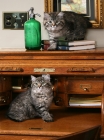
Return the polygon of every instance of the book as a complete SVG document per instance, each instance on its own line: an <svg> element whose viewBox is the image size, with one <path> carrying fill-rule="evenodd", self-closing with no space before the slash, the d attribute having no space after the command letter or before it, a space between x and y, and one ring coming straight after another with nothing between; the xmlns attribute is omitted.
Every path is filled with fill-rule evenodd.
<svg viewBox="0 0 104 140"><path fill-rule="evenodd" d="M91 40L80 40L76 41L69 41L71 42L67 41L59 41L58 40L57 45L61 46L65 45L63 46L76 46L89 45L94 45L95 43L95 41Z"/></svg>
<svg viewBox="0 0 104 140"><path fill-rule="evenodd" d="M97 43L93 40L84 40L72 41L58 40L57 43L57 45L62 46L60 45L64 46L62 45L67 46L73 46L84 45L88 45L95 44ZM42 44L50 44L49 40L42 40Z"/></svg>
<svg viewBox="0 0 104 140"><path fill-rule="evenodd" d="M22 87L18 86L12 86L12 89L22 89Z"/></svg>
<svg viewBox="0 0 104 140"><path fill-rule="evenodd" d="M88 97L71 97L69 101L69 106L101 106L101 101L102 97L100 96L96 96L98 97L90 97L92 98Z"/></svg>
<svg viewBox="0 0 104 140"><path fill-rule="evenodd" d="M45 39L41 41L41 44L50 44L50 40L47 40ZM61 37L57 39L59 40L57 41L65 41L65 37Z"/></svg>
<svg viewBox="0 0 104 140"><path fill-rule="evenodd" d="M43 44L45 45L41 45L41 46L43 50L47 50L50 46L50 44Z"/></svg>
<svg viewBox="0 0 104 140"><path fill-rule="evenodd" d="M64 51L69 50L84 50L91 49L95 49L95 45L93 43L92 45L88 45L76 46L71 47L69 46L57 46L57 50L61 50L63 51L66 50Z"/></svg>
<svg viewBox="0 0 104 140"><path fill-rule="evenodd" d="M48 40L42 40L41 43L43 46L45 44L50 45L50 41Z"/></svg>
<svg viewBox="0 0 104 140"><path fill-rule="evenodd" d="M100 107L101 106L101 102L97 102L93 103L70 103L69 106L74 107L83 106L87 106L85 107L90 106L91 106L95 107L96 106Z"/></svg>

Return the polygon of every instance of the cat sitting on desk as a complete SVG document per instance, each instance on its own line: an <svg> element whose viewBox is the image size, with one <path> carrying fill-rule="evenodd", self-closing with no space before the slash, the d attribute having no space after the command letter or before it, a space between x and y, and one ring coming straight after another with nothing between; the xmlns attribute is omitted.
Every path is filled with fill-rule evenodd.
<svg viewBox="0 0 104 140"><path fill-rule="evenodd" d="M50 42L50 48L49 46L48 50L55 50L57 46L57 42L58 38L63 37L66 39L64 40L71 41L78 40L82 40L86 37L85 36L87 29L88 28L92 27L92 24L90 23L88 18L83 16L84 15L80 14L74 12L68 11L63 11L65 12L60 12L44 13L44 17L43 22L44 26L48 33Z"/></svg>
<svg viewBox="0 0 104 140"><path fill-rule="evenodd" d="M51 85L50 79L50 75L48 74L44 75L41 76L37 78L31 75L31 79L32 83L31 84L31 88L30 88L26 91L17 96L10 105L9 109L7 113L7 116L11 119L15 121L19 121L20 122L28 119L32 119L36 117L37 116L41 117L44 121L49 122L53 121L52 115L49 112L49 106L51 105L53 98L52 83Z"/></svg>

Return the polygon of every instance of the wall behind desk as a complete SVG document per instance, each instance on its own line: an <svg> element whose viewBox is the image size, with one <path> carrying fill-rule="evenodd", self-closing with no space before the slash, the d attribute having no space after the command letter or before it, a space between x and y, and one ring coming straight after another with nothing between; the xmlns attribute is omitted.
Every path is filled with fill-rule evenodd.
<svg viewBox="0 0 104 140"><path fill-rule="evenodd" d="M34 7L34 12L36 13L38 13L42 16L40 17L37 16L36 19L41 22L41 25L42 39L48 39L48 35L46 30L44 29L43 22L44 6L44 0L17 0L19 1L15 0L8 0L10 1L5 0L1 0L0 7L0 48L25 48L24 37L24 30L5 30L3 29L2 14L3 12L20 11L26 11L30 9L30 7ZM97 47L104 47L104 29L89 29L86 35L86 39L93 40L97 41L96 42Z"/></svg>

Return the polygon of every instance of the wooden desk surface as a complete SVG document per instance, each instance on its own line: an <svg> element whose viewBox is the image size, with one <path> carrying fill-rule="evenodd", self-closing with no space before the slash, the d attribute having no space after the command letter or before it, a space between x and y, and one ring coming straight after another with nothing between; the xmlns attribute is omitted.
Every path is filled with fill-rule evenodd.
<svg viewBox="0 0 104 140"><path fill-rule="evenodd" d="M99 48L89 50L85 50L73 51L46 51L30 50L22 49L18 48L20 49L15 48L13 49L14 48L4 49L0 49L0 59L12 59L14 57L16 60L17 56L19 56L18 59L43 59L43 58L46 59L99 59L103 58L104 60L104 47L97 47ZM27 57L30 56L32 57ZM23 57L24 56L26 57ZM91 57L88 57L89 56ZM95 56L97 57L94 57Z"/></svg>
<svg viewBox="0 0 104 140"><path fill-rule="evenodd" d="M93 72L93 71L90 73L86 73L86 75L103 75L104 63L104 48L96 48L96 49L77 51L30 51L23 49L1 49L0 52L0 73L4 75L25 75L36 74L38 75L43 73L44 72L49 73L52 75L72 75L72 72L69 71L69 68L78 67L79 70L82 70L79 72L73 73L73 75L79 75L77 74L85 75L85 72L83 73L83 67L87 67L88 69L86 70L93 69L97 72ZM35 72L35 68L49 68L49 69L53 68L55 70L54 72L44 71L40 72ZM82 69L80 69L81 67ZM19 70L21 71L18 71Z"/></svg>
<svg viewBox="0 0 104 140"><path fill-rule="evenodd" d="M29 120L22 122L15 122L5 117L6 110L2 109L4 110L0 111L0 134L5 134L25 135L34 135L51 136L61 136L75 132L77 132L81 130L83 130L87 128L101 124L101 114L100 109L79 109L68 109L60 107L52 107L50 110L54 117L54 122L48 122L50 123L44 122L41 118L37 118L30 120Z"/></svg>

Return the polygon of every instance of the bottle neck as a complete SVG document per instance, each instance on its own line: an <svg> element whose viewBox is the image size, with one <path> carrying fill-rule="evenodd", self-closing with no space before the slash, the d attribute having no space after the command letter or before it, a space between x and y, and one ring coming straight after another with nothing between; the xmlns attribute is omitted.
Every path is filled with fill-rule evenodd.
<svg viewBox="0 0 104 140"><path fill-rule="evenodd" d="M30 20L36 20L34 18L30 18Z"/></svg>

